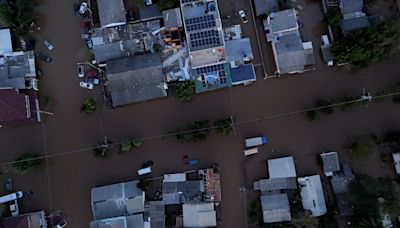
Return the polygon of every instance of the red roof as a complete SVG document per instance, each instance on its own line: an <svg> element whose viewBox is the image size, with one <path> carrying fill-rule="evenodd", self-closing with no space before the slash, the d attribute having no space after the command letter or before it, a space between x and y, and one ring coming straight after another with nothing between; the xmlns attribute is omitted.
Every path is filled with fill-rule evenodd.
<svg viewBox="0 0 400 228"><path fill-rule="evenodd" d="M25 93L19 92L14 89L0 89L0 125L9 125L18 124L31 123L35 122L36 118L35 105L35 99L36 95L33 91L29 91ZM30 118L28 115L28 110L30 113Z"/></svg>

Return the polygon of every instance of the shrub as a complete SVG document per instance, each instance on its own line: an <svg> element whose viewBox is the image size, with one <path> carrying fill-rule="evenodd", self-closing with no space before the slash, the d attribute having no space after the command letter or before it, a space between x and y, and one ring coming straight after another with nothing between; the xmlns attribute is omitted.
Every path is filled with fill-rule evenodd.
<svg viewBox="0 0 400 228"><path fill-rule="evenodd" d="M342 19L342 15L339 9L337 8L333 8L335 9L329 9L326 15L327 20L330 25L332 26L336 26L340 25Z"/></svg>
<svg viewBox="0 0 400 228"><path fill-rule="evenodd" d="M149 188L149 181L142 179L137 183L137 187L143 191L144 191L146 192Z"/></svg>
<svg viewBox="0 0 400 228"><path fill-rule="evenodd" d="M207 137L209 134L209 120L203 120L201 121L196 121L192 124L187 124L186 128L180 129L179 128L169 133L173 134L176 139L181 142L197 142L204 141Z"/></svg>
<svg viewBox="0 0 400 228"><path fill-rule="evenodd" d="M214 126L216 127L216 132L219 134L224 135L228 135L232 132L233 128L232 127L232 123L231 118L227 118L225 119L221 119L214 122Z"/></svg>
<svg viewBox="0 0 400 228"><path fill-rule="evenodd" d="M351 151L351 153L358 157L365 157L376 151L377 151L377 146L376 142L377 138L374 135L370 134L366 134L368 135L363 135L356 137L350 145L349 148Z"/></svg>
<svg viewBox="0 0 400 228"><path fill-rule="evenodd" d="M25 174L41 166L43 161L39 156L38 154L30 153L26 153L21 156L16 158L15 161L16 163L13 164L13 168L15 172L21 175Z"/></svg>
<svg viewBox="0 0 400 228"><path fill-rule="evenodd" d="M92 98L88 99L82 104L82 105L80 109L81 114L82 113L93 114L96 110L96 101Z"/></svg>
<svg viewBox="0 0 400 228"><path fill-rule="evenodd" d="M192 100L195 93L195 86L193 81L189 81L187 82L179 82L175 84L175 95L178 100L183 102L187 102Z"/></svg>
<svg viewBox="0 0 400 228"><path fill-rule="evenodd" d="M122 153L128 151L132 149L132 144L130 143L121 143L120 146L120 153Z"/></svg>
<svg viewBox="0 0 400 228"><path fill-rule="evenodd" d="M328 102L330 101L323 99L319 99L321 100L316 101L315 106L316 108L320 108L321 109L319 109L321 113L325 114L329 114L333 113L333 109L331 106L330 108L331 102ZM330 107L325 107L325 106L329 106ZM322 106L324 108L321 108Z"/></svg>
<svg viewBox="0 0 400 228"><path fill-rule="evenodd" d="M305 114L307 119L312 122L315 122L319 120L319 116L317 112L314 110L309 110L311 111L307 111Z"/></svg>
<svg viewBox="0 0 400 228"><path fill-rule="evenodd" d="M133 140L131 143L133 147L137 148L141 146L143 143L141 140Z"/></svg>

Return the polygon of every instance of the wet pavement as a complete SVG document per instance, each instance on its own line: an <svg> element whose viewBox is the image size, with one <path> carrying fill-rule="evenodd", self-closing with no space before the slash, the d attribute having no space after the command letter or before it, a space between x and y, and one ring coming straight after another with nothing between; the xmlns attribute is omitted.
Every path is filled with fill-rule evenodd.
<svg viewBox="0 0 400 228"><path fill-rule="evenodd" d="M197 95L193 101L183 104L170 97L164 99L113 109L106 108L102 101L101 88L91 91L80 89L75 64L88 60L90 54L80 36L79 19L73 15L73 0L43 0L37 9L41 12L40 24L44 30L37 37L48 37L56 47L51 52L54 61L49 64L41 63L45 75L41 81L41 93L52 98L54 116L45 116L42 124L17 128L0 128L0 159L2 163L11 161L20 154L31 152L52 156L41 170L22 176L15 175L8 166L2 166L3 177L13 176L16 190L34 191L33 198L20 203L22 212L44 208L49 212L61 210L67 214L69 228L87 227L92 218L90 202L90 189L95 186L137 179L136 171L145 160L154 160L154 171L150 176L155 177L165 173L177 172L219 164L221 169L222 188L221 221L219 227L246 227L246 222L243 193L238 189L243 186L249 189L253 180L267 177L266 159L289 155L295 156L298 175L306 175L321 172L316 162L316 155L324 150L337 150L342 162L348 162L357 171L376 176L393 174L392 167L383 167L375 158L353 161L345 152L343 145L353 136L372 132L379 135L389 130L399 129L400 106L395 106L389 101L370 103L368 107L360 106L344 112L337 110L332 115L324 116L319 123L310 123L301 115L294 115L278 118L269 118L273 115L307 109L319 98L333 99L343 95L360 96L363 88L370 92L374 92L399 81L397 66L400 56L393 57L371 67L350 73L336 68L329 68L322 63L319 50L319 37L324 31L319 2L308 0L300 14L300 21L305 24L304 39L314 41L314 51L316 58L316 70L304 74L265 80L261 64L256 67L258 81L248 86L239 86ZM234 116L237 135L221 136L213 134L203 143L183 144L162 137L169 131L196 120L207 119L212 120ZM223 18L231 14L231 19L239 23L238 10L245 9L250 21L243 26L243 34L251 39L256 64L262 63L248 0L220 0L219 7ZM145 139L143 146L121 155L115 153L105 160L93 158L90 148L104 140L104 136L114 142L136 139ZM259 154L249 157L243 157L243 138L263 134L269 137L269 143L261 148ZM92 116L80 113L79 109L84 99L94 97L100 105L99 112ZM270 48L263 38L260 42L268 75L275 70ZM200 160L199 166L191 167L183 165L181 157L185 154ZM256 23L260 38L264 37L261 20L257 18ZM38 41L38 50L45 49Z"/></svg>

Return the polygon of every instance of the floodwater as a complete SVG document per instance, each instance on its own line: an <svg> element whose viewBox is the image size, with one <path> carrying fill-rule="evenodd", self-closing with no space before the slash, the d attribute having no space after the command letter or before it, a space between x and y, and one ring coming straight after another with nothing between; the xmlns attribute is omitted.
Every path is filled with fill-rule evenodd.
<svg viewBox="0 0 400 228"><path fill-rule="evenodd" d="M350 159L342 145L354 136L372 132L379 135L389 130L399 129L400 106L396 106L390 102L371 102L368 107L360 106L344 112L337 110L331 115L322 117L319 123L310 123L301 114L278 118L268 118L273 115L301 110L313 106L314 101L320 98L332 99L344 95L359 96L364 88L369 92L375 92L399 81L398 70L399 56L388 59L381 63L349 74L339 69L326 67L321 61L319 51L319 37L324 31L321 22L322 13L318 2L312 1L304 5L304 12L300 10L300 16L308 14L303 20L306 39L314 41L314 51L316 58L316 70L304 74L265 80L261 65L256 66L258 80L251 85L234 87L198 95L192 102L182 104L171 97L164 99L132 105L116 109L108 109L101 101L101 92L98 87L94 92L79 88L75 63L86 61L90 55L80 37L79 19L73 15L73 0L46 0L40 2L39 10L46 20L42 33L37 34L38 38L45 37L52 41L55 47L51 54L53 62L49 64L41 63L45 75L41 81L42 93L51 97L54 103L52 110L55 116L45 116L42 124L16 128L0 128L1 163L11 161L20 154L34 152L46 155L60 155L48 159L43 169L18 177L6 166L2 166L3 177L14 176L15 190L34 191L33 199L22 201L21 212L44 209L48 212L62 210L67 214L69 227L79 228L87 227L92 218L90 202L90 189L95 186L137 179L136 171L145 160L154 160L153 178L164 173L178 172L219 163L221 169L222 187L221 219L219 228L246 227L245 200L239 187L251 188L253 180L267 177L266 159L282 156L293 155L296 159L296 167L299 175L319 174L320 168L316 162L316 155L324 150L338 150L341 161L350 163L356 172L365 172L375 176L392 174L392 167L383 167L375 158L357 161ZM196 120L208 119L212 121L232 115L237 123L235 135L223 136L212 134L204 143L183 144L161 137L169 131ZM219 8L223 17L230 15L233 22L240 22L236 11L245 9L250 21L243 27L243 35L251 38L255 64L261 64L261 59L248 2L244 0L221 0ZM104 140L104 136L114 142L135 139L147 139L141 148L119 155L115 153L103 160L94 158L89 148ZM262 134L267 135L270 143L260 148L260 154L249 157L243 157L243 138ZM257 19L257 27L261 40L261 48L268 75L275 70L270 48L263 38L261 19ZM100 111L92 116L81 114L79 108L83 101L91 96L99 101ZM200 160L198 167L190 167L183 165L181 157L185 154ZM37 50L46 50L39 41Z"/></svg>

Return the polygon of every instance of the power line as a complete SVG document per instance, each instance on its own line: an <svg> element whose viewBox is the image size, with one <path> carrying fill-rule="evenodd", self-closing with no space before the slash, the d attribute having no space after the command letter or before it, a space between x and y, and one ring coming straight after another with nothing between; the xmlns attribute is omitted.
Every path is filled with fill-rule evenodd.
<svg viewBox="0 0 400 228"><path fill-rule="evenodd" d="M353 100L322 106L289 112L271 115L237 122L232 122L232 125L236 127L262 121L281 118L295 115L312 111L317 111L323 109L336 107L344 105L351 104L359 102L364 102L363 98ZM84 148L80 149L63 152L55 154L52 154L41 156L34 158L0 163L0 166L5 166L23 162L46 159L62 156L83 152L105 147L101 144L100 146ZM143 142L148 141L170 137L177 136L175 135L190 133L214 130L220 126L212 126L193 130L186 130L168 133L155 136L152 136L139 139L135 139ZM370 99L373 100L400 95L400 91L396 93L392 93L373 97ZM117 146L123 143L129 143L133 140L127 141L121 141L117 143L111 143L107 146Z"/></svg>

